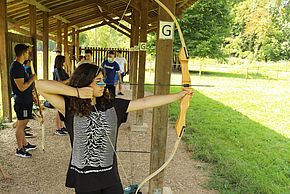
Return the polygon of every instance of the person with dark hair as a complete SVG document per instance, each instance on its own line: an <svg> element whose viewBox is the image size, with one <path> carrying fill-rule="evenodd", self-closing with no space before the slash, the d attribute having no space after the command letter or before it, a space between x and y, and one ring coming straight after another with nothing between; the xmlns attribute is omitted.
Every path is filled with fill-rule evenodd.
<svg viewBox="0 0 290 194"><path fill-rule="evenodd" d="M118 64L120 68L120 72L121 80L118 80L117 84L118 88L118 95L125 95L122 92L122 87L123 79L125 75L127 64L127 60L122 56L122 52L123 51L119 50L117 52L117 58L116 56L115 60Z"/></svg>
<svg viewBox="0 0 290 194"><path fill-rule="evenodd" d="M81 54L78 58L78 62L76 66L77 67L81 64L85 62L86 62L86 57L82 55Z"/></svg>
<svg viewBox="0 0 290 194"><path fill-rule="evenodd" d="M116 82L116 76L117 76L119 81L120 79L121 81L120 68L117 62L114 61L114 57L115 55L114 51L110 51L109 50L107 59L102 63L102 67L104 68L104 75L105 79L104 79L106 84L106 88L108 89L111 94L111 95L115 96L116 94L115 84Z"/></svg>
<svg viewBox="0 0 290 194"><path fill-rule="evenodd" d="M119 99L107 94L103 80L103 72L98 66L88 63L82 63L74 72L69 81L69 85L65 85L59 82L42 80L36 81L36 86L41 95L45 97L49 102L65 116L65 123L69 133L72 150L66 181L66 186L74 188L77 194L89 193L100 194L124 194L117 166L116 145L119 127L123 123L127 121L128 112L160 106L176 101L187 95L191 95L193 93L185 90L178 93L158 96L149 96L144 98L133 100Z"/></svg>
<svg viewBox="0 0 290 194"><path fill-rule="evenodd" d="M65 57L61 55L58 55L57 57L56 55L55 62L53 76L53 80L66 83L69 78L69 76L63 68L63 67L65 63ZM55 121L57 129L56 128L55 134L58 135L62 136L67 134L67 131L64 125L63 120L64 120L61 114L60 116L58 111L56 114Z"/></svg>
<svg viewBox="0 0 290 194"><path fill-rule="evenodd" d="M58 49L55 51L57 56L61 55L61 50Z"/></svg>
<svg viewBox="0 0 290 194"><path fill-rule="evenodd" d="M36 149L36 145L32 145L26 141L24 130L32 116L33 97L32 92L33 88L33 84L35 80L35 75L33 75L29 78L23 66L24 61L28 59L29 55L28 54L28 50L29 46L22 44L17 44L14 49L16 55L16 59L12 63L10 67L10 72L9 70L11 84L15 102L14 107L17 117L16 132L16 136L18 147L16 150L16 156L25 158L33 156L27 151L31 150Z"/></svg>
<svg viewBox="0 0 290 194"><path fill-rule="evenodd" d="M92 50L88 49L86 49L85 52L85 56L86 62L90 62L88 63L93 62L92 55L93 54Z"/></svg>

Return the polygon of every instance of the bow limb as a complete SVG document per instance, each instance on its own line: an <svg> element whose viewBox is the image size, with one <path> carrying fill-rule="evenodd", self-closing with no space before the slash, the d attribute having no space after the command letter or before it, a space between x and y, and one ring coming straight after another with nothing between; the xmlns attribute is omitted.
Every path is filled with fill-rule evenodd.
<svg viewBox="0 0 290 194"><path fill-rule="evenodd" d="M44 122L44 118L42 110L42 106L40 101L39 99L39 95L35 86L34 87L33 92L33 96L35 100L35 104L39 107L40 118L39 119L41 125L42 131L41 129L42 139L42 148L44 152L45 142L45 131ZM37 79L38 81L37 76L35 72L33 64L31 66L32 75L33 73L36 77L36 81Z"/></svg>
<svg viewBox="0 0 290 194"><path fill-rule="evenodd" d="M176 129L177 135L178 137L176 141L173 149L170 155L163 165L147 177L141 182L136 191L135 194L138 194L138 192L143 185L163 170L165 169L165 168L170 162L173 158L177 150L183 134L185 127L186 112L187 112L189 105L190 100L190 96L186 95L181 99L180 104L180 113L178 117L178 119L176 123ZM179 24L176 18L172 12L162 3L158 0L153 0L168 13L173 20L176 25L178 31L182 46L179 53L179 60L181 64L182 76L182 84L184 88L185 89L189 91L193 90L194 89L190 88L191 82L190 76L188 68L188 56L185 41Z"/></svg>

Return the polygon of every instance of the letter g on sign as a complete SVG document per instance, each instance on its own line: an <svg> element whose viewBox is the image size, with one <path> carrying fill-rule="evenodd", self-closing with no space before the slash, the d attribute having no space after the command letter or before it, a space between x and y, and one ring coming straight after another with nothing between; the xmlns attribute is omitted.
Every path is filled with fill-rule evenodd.
<svg viewBox="0 0 290 194"><path fill-rule="evenodd" d="M173 39L174 33L174 22L172 22L160 21L159 32L159 39Z"/></svg>

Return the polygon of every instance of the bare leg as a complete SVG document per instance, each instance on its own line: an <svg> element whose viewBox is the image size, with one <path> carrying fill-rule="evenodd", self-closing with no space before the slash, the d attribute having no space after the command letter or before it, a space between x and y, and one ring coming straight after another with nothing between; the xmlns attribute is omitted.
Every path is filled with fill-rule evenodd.
<svg viewBox="0 0 290 194"><path fill-rule="evenodd" d="M19 149L23 148L23 146L27 145L27 141L26 140L24 131L25 127L27 124L29 120L27 119L23 120L19 120L17 121L16 130L16 138L18 146L18 150Z"/></svg>
<svg viewBox="0 0 290 194"><path fill-rule="evenodd" d="M122 85L119 81L118 85L119 87L119 92L122 92Z"/></svg>
<svg viewBox="0 0 290 194"><path fill-rule="evenodd" d="M56 114L55 121L57 129L60 129L64 127L64 125L62 121L60 119L58 111Z"/></svg>

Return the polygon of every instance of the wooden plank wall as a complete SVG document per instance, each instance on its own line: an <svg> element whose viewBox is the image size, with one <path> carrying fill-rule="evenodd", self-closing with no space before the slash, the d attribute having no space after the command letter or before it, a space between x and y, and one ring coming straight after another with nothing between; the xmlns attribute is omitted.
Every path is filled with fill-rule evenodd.
<svg viewBox="0 0 290 194"><path fill-rule="evenodd" d="M129 49L119 48L108 48L90 47L85 47L83 48L79 47L79 51L80 55L84 56L85 54L85 50L89 49L93 51L93 56L92 54L93 62L95 63L99 66L101 65L104 60L105 60L107 56L107 52L111 50L115 51L115 53L119 50L123 51L122 52L123 57L127 60L128 64L130 63L130 53ZM115 55L116 57L116 54Z"/></svg>

